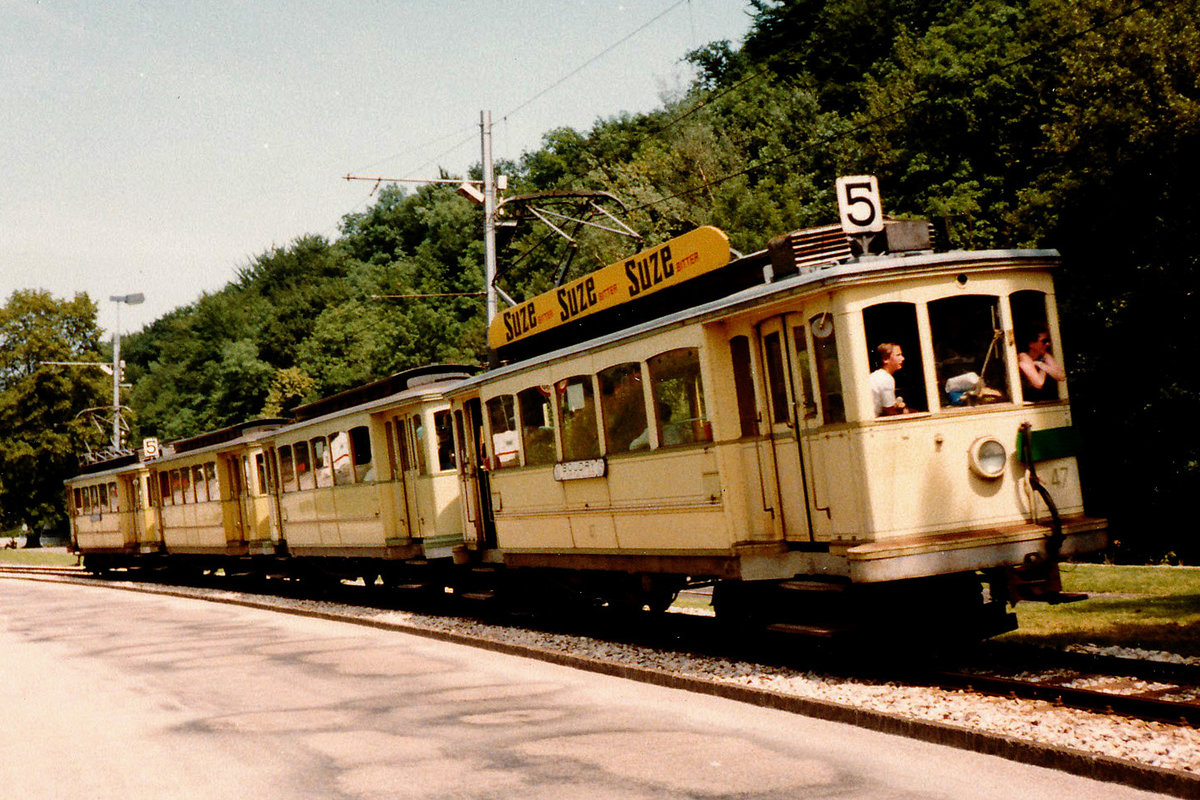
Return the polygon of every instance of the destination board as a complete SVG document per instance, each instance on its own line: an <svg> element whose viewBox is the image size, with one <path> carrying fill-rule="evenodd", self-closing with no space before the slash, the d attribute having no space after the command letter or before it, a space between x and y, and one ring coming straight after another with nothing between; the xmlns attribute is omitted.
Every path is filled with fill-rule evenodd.
<svg viewBox="0 0 1200 800"><path fill-rule="evenodd" d="M563 325L677 285L726 265L730 258L729 240L724 232L712 226L704 226L600 269L499 313L493 320L489 330L489 347L495 350Z"/></svg>

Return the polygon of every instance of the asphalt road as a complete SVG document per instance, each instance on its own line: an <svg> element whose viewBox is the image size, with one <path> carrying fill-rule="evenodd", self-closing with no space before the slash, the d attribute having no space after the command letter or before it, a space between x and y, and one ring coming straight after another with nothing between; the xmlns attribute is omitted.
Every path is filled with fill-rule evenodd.
<svg viewBox="0 0 1200 800"><path fill-rule="evenodd" d="M1015 798L1146 798L1154 795L985 756L825 722L402 634L225 605L95 588L0 578L0 798L120 800L215 799L528 798L532 800L694 798Z"/></svg>

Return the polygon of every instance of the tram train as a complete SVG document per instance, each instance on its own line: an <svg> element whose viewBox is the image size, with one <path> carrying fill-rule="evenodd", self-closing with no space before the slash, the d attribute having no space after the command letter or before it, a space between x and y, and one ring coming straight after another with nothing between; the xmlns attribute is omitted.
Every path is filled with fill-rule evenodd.
<svg viewBox="0 0 1200 800"><path fill-rule="evenodd" d="M735 254L720 229L700 228L497 315L488 336L496 363L489 369L440 365L423 367L299 408L286 419L257 420L165 445L155 458L135 456L90 465L66 482L74 548L91 571L164 567L358 579L401 589L570 607L571 602L643 612L666 609L683 588L710 585L718 619L808 634L926 632L983 637L1015 628L1013 607L1020 600L1064 601L1057 563L1105 547L1105 520L1084 515L1067 381L1049 380L1037 391L1023 381L1020 360L1033 331L1041 344L1060 341L1053 277L1060 256L1051 250L934 251L927 223L891 221L871 242L835 226L789 233L752 255ZM900 402L880 413L872 385L879 345L906 358L892 375Z"/></svg>

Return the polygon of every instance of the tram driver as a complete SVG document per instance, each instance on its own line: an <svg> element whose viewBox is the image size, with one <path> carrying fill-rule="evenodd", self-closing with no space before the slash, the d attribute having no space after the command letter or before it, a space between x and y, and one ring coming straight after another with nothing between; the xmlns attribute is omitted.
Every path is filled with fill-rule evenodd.
<svg viewBox="0 0 1200 800"><path fill-rule="evenodd" d="M884 342L877 346L875 351L880 367L870 374L869 380L872 390L876 417L903 414L908 412L904 399L896 394L895 373L902 368L904 357L901 346L891 342Z"/></svg>

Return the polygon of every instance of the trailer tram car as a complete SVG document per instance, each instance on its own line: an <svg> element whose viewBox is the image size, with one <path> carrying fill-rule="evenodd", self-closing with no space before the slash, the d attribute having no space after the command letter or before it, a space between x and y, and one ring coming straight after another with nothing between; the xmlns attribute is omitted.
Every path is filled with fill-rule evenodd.
<svg viewBox="0 0 1200 800"><path fill-rule="evenodd" d="M498 314L488 338L498 365L483 374L456 367L423 367L299 409L290 420L260 421L186 440L155 461L97 464L68 482L74 545L92 568L184 563L203 568L352 578L480 598L498 595L560 607L567 601L637 610L666 608L684 586L711 585L718 618L820 636L849 630L987 636L1016 626L1008 606L1020 600L1062 601L1058 560L1103 549L1105 522L1084 516L1066 383L1049 381L1036 391L1023 384L1019 358L1032 331L1043 341L1060 341L1052 275L1059 261L1054 251L933 252L925 222L890 222L865 252L837 226L788 233L759 253L732 258L727 237L714 227L698 229ZM895 376L896 414L879 414L871 379L881 343L905 355Z"/></svg>

